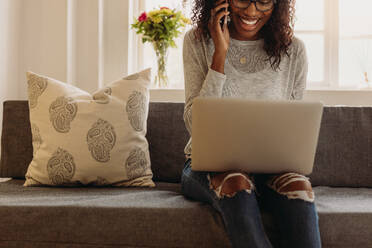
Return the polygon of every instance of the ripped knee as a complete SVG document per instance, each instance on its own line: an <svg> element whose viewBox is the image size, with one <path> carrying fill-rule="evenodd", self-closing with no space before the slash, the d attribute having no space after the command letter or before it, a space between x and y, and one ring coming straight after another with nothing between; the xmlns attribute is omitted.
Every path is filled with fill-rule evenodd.
<svg viewBox="0 0 372 248"><path fill-rule="evenodd" d="M249 193L254 189L254 185L247 174L242 172L226 172L222 173L218 173L213 175L207 173L207 177L209 181L209 186L216 194L218 198L222 198L226 196L228 197L232 197L238 192L243 190Z"/></svg>
<svg viewBox="0 0 372 248"><path fill-rule="evenodd" d="M267 185L274 190L279 193L286 196L290 199L301 199L309 202L313 202L315 197L309 178L303 175L295 173L285 173L283 174L274 176L268 181Z"/></svg>

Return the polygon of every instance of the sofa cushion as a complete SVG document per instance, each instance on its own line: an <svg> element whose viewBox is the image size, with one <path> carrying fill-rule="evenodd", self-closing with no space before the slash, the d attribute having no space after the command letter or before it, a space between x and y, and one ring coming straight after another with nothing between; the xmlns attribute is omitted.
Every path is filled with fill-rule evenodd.
<svg viewBox="0 0 372 248"><path fill-rule="evenodd" d="M117 80L99 89L91 94L74 86L43 75L27 72L29 105L33 148L33 159L27 169L25 186L37 186L42 184L55 186L66 185L85 185L146 186L155 186L152 180L151 165L148 142L146 138L149 97L149 88L151 80L151 67L142 71Z"/></svg>
<svg viewBox="0 0 372 248"><path fill-rule="evenodd" d="M310 178L314 186L315 185L340 186L351 187L372 187L372 107L364 106L358 107L337 106L333 107L328 107L324 108L318 144L314 164L314 168Z"/></svg>
<svg viewBox="0 0 372 248"><path fill-rule="evenodd" d="M180 184L160 183L154 188L117 188L109 187L105 188L93 187L69 188L39 187L22 187L23 180L13 180L0 184L0 246L13 242L25 242L30 248L32 243L40 244L53 243L76 245L92 245L92 247L101 247L105 245L113 247L207 247L211 245L215 247L225 247L228 242L220 217L210 207L203 204L187 200L180 194Z"/></svg>
<svg viewBox="0 0 372 248"><path fill-rule="evenodd" d="M52 243L58 243L62 247L215 247L230 247L220 215L207 204L190 200L184 197L181 193L179 184L167 183L157 183L155 188L102 188L94 187L70 188L36 187L30 188L22 187L24 180L14 180L0 183L0 247L19 247L35 245L37 247ZM319 222L323 248L372 247L372 189L362 188L343 188L319 186L314 188L315 194L315 202L319 216ZM278 238L277 230L273 224L270 213L263 212L262 216L266 231L273 244L277 244Z"/></svg>
<svg viewBox="0 0 372 248"><path fill-rule="evenodd" d="M184 103L156 102L150 102L150 107L148 121L147 123L148 127L147 139L149 140L149 147L152 164L152 168L154 175L154 180L159 181L172 182L176 183L180 182L183 166L185 162L184 149L189 137L183 118Z"/></svg>
<svg viewBox="0 0 372 248"><path fill-rule="evenodd" d="M372 189L368 188L355 188L329 187L321 186L314 188L316 200L316 205L319 215L319 221L322 243L326 245L326 247L338 248L355 247L372 248Z"/></svg>

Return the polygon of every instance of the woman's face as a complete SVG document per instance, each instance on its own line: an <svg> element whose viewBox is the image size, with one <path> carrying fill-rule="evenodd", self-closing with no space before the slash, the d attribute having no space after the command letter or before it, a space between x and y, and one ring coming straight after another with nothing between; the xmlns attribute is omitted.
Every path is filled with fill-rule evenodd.
<svg viewBox="0 0 372 248"><path fill-rule="evenodd" d="M230 17L232 22L232 26L230 30L230 34L232 38L240 40L257 40L259 37L259 31L271 17L273 9L263 12L256 9L254 2L252 2L248 7L244 9L235 7L237 6L233 3L242 2L247 2L240 0L229 0L230 13ZM265 0L263 1L267 2L270 0Z"/></svg>

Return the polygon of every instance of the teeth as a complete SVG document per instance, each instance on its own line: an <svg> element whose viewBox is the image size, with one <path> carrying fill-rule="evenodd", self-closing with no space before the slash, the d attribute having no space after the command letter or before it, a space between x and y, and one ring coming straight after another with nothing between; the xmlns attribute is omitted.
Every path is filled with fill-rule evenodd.
<svg viewBox="0 0 372 248"><path fill-rule="evenodd" d="M258 19L254 21L251 21L245 20L241 18L242 22L249 25L255 25L258 21Z"/></svg>

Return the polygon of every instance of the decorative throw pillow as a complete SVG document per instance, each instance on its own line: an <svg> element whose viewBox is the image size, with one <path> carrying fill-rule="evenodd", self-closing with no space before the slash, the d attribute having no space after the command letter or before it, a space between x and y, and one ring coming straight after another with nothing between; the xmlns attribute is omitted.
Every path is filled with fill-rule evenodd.
<svg viewBox="0 0 372 248"><path fill-rule="evenodd" d="M26 174L25 186L49 185L53 186L60 185L67 186L90 185L101 186L105 185L120 186L154 186L150 164L149 146L146 138L151 70L150 68L117 81L91 94L78 88L50 78L27 71L30 118L34 155Z"/></svg>

